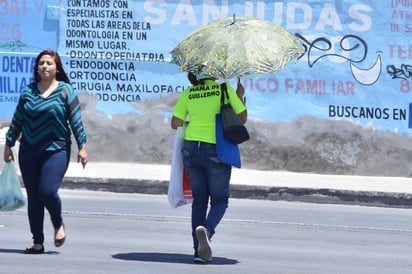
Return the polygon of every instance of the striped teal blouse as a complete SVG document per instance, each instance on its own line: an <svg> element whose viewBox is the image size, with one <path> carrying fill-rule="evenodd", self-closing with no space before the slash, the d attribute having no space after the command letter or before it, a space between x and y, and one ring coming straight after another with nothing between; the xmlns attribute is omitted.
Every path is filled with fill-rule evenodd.
<svg viewBox="0 0 412 274"><path fill-rule="evenodd" d="M16 140L21 136L22 141L30 145L39 150L56 151L71 143L71 130L77 143L78 149L81 149L87 138L86 132L83 124L80 105L77 95L73 88L70 84L60 81L57 88L46 99L39 91L36 83L32 83L24 88L20 96L18 104L14 113L10 127L6 134L6 144L12 148L15 144Z"/></svg>

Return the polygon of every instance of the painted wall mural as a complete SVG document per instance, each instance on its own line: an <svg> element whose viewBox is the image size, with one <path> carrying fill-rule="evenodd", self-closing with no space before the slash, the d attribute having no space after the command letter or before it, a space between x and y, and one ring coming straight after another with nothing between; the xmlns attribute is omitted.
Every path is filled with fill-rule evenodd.
<svg viewBox="0 0 412 274"><path fill-rule="evenodd" d="M328 1L309 1L155 0L151 1L135 0L126 1L116 0L0 0L0 119L5 126L12 116L21 88L31 81L34 58L41 50L49 48L58 50L75 88L91 111L85 110L86 117L91 120L89 131L103 140L108 134L106 125L132 123L127 134L120 130L116 131L132 138L136 131L154 130L164 137L173 134L167 124L176 97L189 85L185 73L179 72L177 66L170 63L170 52L178 42L196 28L213 20L234 15L258 17L278 24L297 36L302 42L305 52L300 58L276 74L266 74L241 80L246 89L250 128L252 135L250 143L242 146L244 167L342 174L374 174L410 176L409 159L412 155L409 148L412 124L412 2L403 0L379 1L366 0ZM141 146L130 157L120 156L115 160L169 163L171 141L147 137L147 146L142 153L143 139L135 139ZM149 140L165 145L157 158L140 155L155 147ZM98 148L96 137L96 160L111 161ZM154 129L153 123L158 123L161 129ZM387 160L376 163L382 156ZM101 129L95 128L98 123Z"/></svg>

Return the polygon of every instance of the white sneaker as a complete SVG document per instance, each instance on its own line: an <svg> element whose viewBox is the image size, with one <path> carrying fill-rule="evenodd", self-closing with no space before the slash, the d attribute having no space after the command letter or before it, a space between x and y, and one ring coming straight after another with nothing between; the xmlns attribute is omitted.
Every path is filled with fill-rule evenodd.
<svg viewBox="0 0 412 274"><path fill-rule="evenodd" d="M197 227L196 228L196 235L198 242L198 247L197 251L200 258L206 262L211 261L212 255L212 251L210 246L209 235L208 230L203 226L199 226Z"/></svg>
<svg viewBox="0 0 412 274"><path fill-rule="evenodd" d="M206 261L199 257L199 256L196 251L193 258L193 262L196 263L206 263Z"/></svg>

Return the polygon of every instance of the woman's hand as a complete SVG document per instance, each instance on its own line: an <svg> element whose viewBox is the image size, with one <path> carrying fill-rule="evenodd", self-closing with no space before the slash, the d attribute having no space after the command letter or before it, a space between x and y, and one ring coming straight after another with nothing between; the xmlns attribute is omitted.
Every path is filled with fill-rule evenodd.
<svg viewBox="0 0 412 274"><path fill-rule="evenodd" d="M78 162L81 162L83 167L83 169L84 169L88 161L86 146L86 145L85 143L78 153Z"/></svg>
<svg viewBox="0 0 412 274"><path fill-rule="evenodd" d="M4 161L7 162L16 160L14 158L14 157L12 149L7 145L5 145L4 148Z"/></svg>
<svg viewBox="0 0 412 274"><path fill-rule="evenodd" d="M172 129L177 129L179 127L183 126L184 122L184 121L174 116L173 116L171 120L171 125Z"/></svg>

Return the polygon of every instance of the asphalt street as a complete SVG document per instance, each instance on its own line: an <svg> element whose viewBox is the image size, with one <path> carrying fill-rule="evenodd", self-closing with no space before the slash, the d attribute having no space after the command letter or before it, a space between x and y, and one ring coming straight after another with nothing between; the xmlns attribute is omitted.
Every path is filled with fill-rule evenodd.
<svg viewBox="0 0 412 274"><path fill-rule="evenodd" d="M60 248L53 247L53 231L47 214L45 219L46 253L41 255L26 255L22 253L24 248L30 246L31 240L25 208L10 212L0 212L0 273L81 273L251 273L412 273L412 211L408 209L307 203L249 199L231 199L229 208L212 242L213 262L205 265L193 264L190 230L190 205L171 209L165 194L155 195L128 193L116 193L105 191L73 190L62 189L61 193L67 234L66 244Z"/></svg>

